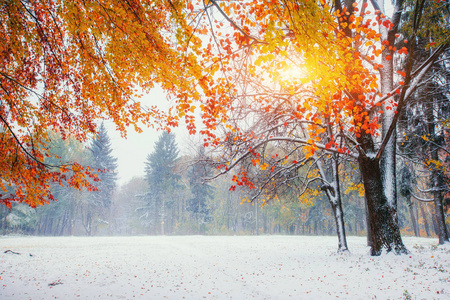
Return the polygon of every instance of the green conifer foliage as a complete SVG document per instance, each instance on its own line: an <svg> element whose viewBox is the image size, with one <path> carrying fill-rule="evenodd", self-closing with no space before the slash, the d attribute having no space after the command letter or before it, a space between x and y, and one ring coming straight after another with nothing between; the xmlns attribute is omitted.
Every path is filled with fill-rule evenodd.
<svg viewBox="0 0 450 300"><path fill-rule="evenodd" d="M100 127L98 135L93 139L90 148L92 155L92 167L97 170L97 176L100 181L94 185L98 188L98 192L94 193L93 197L95 200L95 205L100 206L104 208L109 209L111 205L111 200L112 194L116 186L117 175L116 171L117 167L117 158L112 156L112 150L111 142L103 122Z"/></svg>
<svg viewBox="0 0 450 300"><path fill-rule="evenodd" d="M158 222L160 225L160 234L165 234L166 222L169 212L175 200L175 193L179 186L180 175L176 174L175 170L179 152L175 139L174 133L163 132L156 143L153 152L149 154L145 163L145 177L149 187L149 191L146 195L149 211L147 215L151 216L150 224L156 225Z"/></svg>

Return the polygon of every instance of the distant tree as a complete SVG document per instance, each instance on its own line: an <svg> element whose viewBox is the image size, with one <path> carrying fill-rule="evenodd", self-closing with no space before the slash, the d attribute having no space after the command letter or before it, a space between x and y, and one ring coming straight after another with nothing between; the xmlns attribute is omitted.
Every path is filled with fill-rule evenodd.
<svg viewBox="0 0 450 300"><path fill-rule="evenodd" d="M116 187L117 175L116 171L117 167L117 158L113 157L112 154L113 149L106 129L103 123L100 126L98 133L92 141L89 147L91 154L91 166L97 173L98 182L96 184L97 190L91 193L82 209L83 218L82 218L84 226L88 235L91 235L96 222L107 222L107 218L111 203L112 195Z"/></svg>
<svg viewBox="0 0 450 300"><path fill-rule="evenodd" d="M202 225L206 223L210 218L210 212L207 206L207 200L213 198L213 187L205 182L205 179L212 176L212 168L210 159L205 154L205 147L200 147L197 155L195 158L195 162L189 170L188 173L190 188L193 198L189 199L187 210L194 214L197 224L199 234L201 231Z"/></svg>
<svg viewBox="0 0 450 300"><path fill-rule="evenodd" d="M14 203L11 210L6 217L6 224L7 229L14 231L12 232L29 234L33 232L36 225L37 218L36 217L36 211L30 207L23 203Z"/></svg>
<svg viewBox="0 0 450 300"><path fill-rule="evenodd" d="M102 207L109 209L111 205L111 199L113 191L116 187L117 175L116 171L117 169L117 158L112 156L112 150L111 142L103 122L99 128L99 132L96 137L92 142L90 148L92 155L92 167L97 169L98 174L97 174L100 181L97 185L98 191L94 193L94 197Z"/></svg>
<svg viewBox="0 0 450 300"><path fill-rule="evenodd" d="M179 152L175 139L175 134L164 131L160 136L154 147L154 151L147 156L147 160L145 163L145 177L149 187L149 192L146 196L149 206L146 213L150 210L153 220L157 220L159 216L160 226L160 233L165 235L165 224L167 217L167 210L173 205L175 191L179 185L180 175L175 173L176 162L178 158Z"/></svg>
<svg viewBox="0 0 450 300"><path fill-rule="evenodd" d="M410 213L410 217L415 236L420 236L420 234L418 226L413 207L413 201L411 200L412 196L414 180L413 174L406 164L400 170L399 191L400 195L404 197L406 201Z"/></svg>
<svg viewBox="0 0 450 300"><path fill-rule="evenodd" d="M133 177L130 181L120 186L117 192L113 196L113 203L111 209L111 225L113 234L125 235L133 235L141 233L145 233L142 223L139 219L139 213L136 209L142 206L141 200L136 195L141 195L146 193L148 189L144 177Z"/></svg>

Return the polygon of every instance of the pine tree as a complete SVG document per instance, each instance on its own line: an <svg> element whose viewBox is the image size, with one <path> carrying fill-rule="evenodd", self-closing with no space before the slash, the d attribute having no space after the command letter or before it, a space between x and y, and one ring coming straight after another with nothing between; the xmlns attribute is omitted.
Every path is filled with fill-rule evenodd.
<svg viewBox="0 0 450 300"><path fill-rule="evenodd" d="M117 158L112 156L112 150L111 142L103 122L100 127L98 135L92 141L90 148L92 155L93 168L97 169L100 182L96 185L99 191L95 193L95 197L100 205L106 208L110 208L112 194L116 186L117 176L116 170L117 168Z"/></svg>
<svg viewBox="0 0 450 300"><path fill-rule="evenodd" d="M106 222L107 214L111 206L112 195L116 186L117 175L116 171L117 167L117 158L112 156L112 146L103 122L100 126L97 136L93 139L89 148L91 152L91 167L96 170L99 181L95 183L95 185L99 191L93 192L84 210L84 225L88 234L91 235L93 223L97 215L102 217L104 222Z"/></svg>
<svg viewBox="0 0 450 300"><path fill-rule="evenodd" d="M147 195L148 203L149 207L152 211L153 220L158 220L158 214L161 227L160 232L161 234L165 234L165 224L167 217L167 210L173 205L175 191L179 186L178 182L181 177L175 173L176 162L178 158L179 152L175 139L175 135L166 131L160 135L160 136L154 148L154 151L148 155L145 165L145 177L150 189L149 193Z"/></svg>

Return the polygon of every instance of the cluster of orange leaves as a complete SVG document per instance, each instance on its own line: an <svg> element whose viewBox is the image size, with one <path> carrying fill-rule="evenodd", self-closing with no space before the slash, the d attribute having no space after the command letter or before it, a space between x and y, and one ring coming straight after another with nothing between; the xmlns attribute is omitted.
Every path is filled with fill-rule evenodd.
<svg viewBox="0 0 450 300"><path fill-rule="evenodd" d="M379 75L377 71L383 68L382 60L391 60L393 55L407 55L406 40L400 50L382 39L378 27L392 28L393 24L383 15L376 11L370 11L365 0L360 7L354 2L351 8L335 11L324 1L285 2L252 0L243 5L237 2L220 2L221 9L234 23L221 19L208 19L200 26L199 33L205 33L203 56L212 62L206 70L215 77L215 84L209 88L209 94L205 95L209 104L214 103L207 111L207 128L214 129L221 122L227 122L241 98L243 81L258 83L260 90L250 90L255 94L266 94L270 96L252 96L249 110L259 111L268 115L275 113L284 117L284 127L307 121L309 136L304 148L306 157L313 155L319 147L343 153L350 153L348 147L336 143L334 135L326 132L325 128L329 123L338 132L343 130L357 138L362 134L379 135L379 115L383 113L382 106L392 110L397 109L391 95L381 95L378 88ZM276 110L275 100L270 94L282 93L291 94L292 106L296 109ZM233 140L237 143L244 143L248 137L237 125L231 125ZM222 142L228 142L230 134L222 141L206 129L205 145L218 145ZM252 165L273 172L274 168L259 163L258 151L250 148ZM252 185L245 176L247 172L243 170L233 178L237 185ZM297 76L283 76L292 70L292 66L298 67ZM401 79L395 92L399 94L404 83ZM302 88L310 92L306 97L300 95ZM349 29L352 33L352 39L345 34Z"/></svg>

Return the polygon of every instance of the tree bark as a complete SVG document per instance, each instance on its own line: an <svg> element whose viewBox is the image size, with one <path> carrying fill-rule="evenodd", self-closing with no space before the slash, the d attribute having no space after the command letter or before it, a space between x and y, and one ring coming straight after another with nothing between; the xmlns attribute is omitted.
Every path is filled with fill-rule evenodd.
<svg viewBox="0 0 450 300"><path fill-rule="evenodd" d="M403 244L397 220L395 216L395 212L389 204L383 188L383 183L381 179L381 173L379 160L374 157L369 157L365 155L360 155L359 160L359 164L364 184L366 196L370 227L371 251L371 255L380 255L384 247L388 252L393 251L397 254L408 253L407 249Z"/></svg>
<svg viewBox="0 0 450 300"><path fill-rule="evenodd" d="M332 163L333 177L333 187L334 195L329 195L331 196L330 201L335 219L336 225L336 230L338 238L338 252L343 252L348 251L348 248L346 238L344 218L344 213L342 207L342 203L340 187L339 169L338 171L339 164L338 160L339 158L337 154L334 154Z"/></svg>
<svg viewBox="0 0 450 300"><path fill-rule="evenodd" d="M338 204L331 203L331 205L335 219L336 225L336 231L338 238L338 252L343 252L348 251L348 248L346 238L345 227L343 218L344 214L342 209L342 205L340 203Z"/></svg>
<svg viewBox="0 0 450 300"><path fill-rule="evenodd" d="M367 202L367 198L365 195L364 199L366 219L366 227L367 245L368 247L372 247L372 243L371 230L370 225L369 212Z"/></svg>
<svg viewBox="0 0 450 300"><path fill-rule="evenodd" d="M424 224L425 232L426 230L427 237L430 237L431 236L430 232L429 227L427 216L422 204L420 204L420 209L422 216Z"/></svg>
<svg viewBox="0 0 450 300"><path fill-rule="evenodd" d="M384 192L389 205L394 212L394 216L397 220L397 203L396 180L396 130L394 130L381 156L380 164L381 176L383 182ZM380 81L381 85L380 90L383 95L390 93L393 89L393 75L394 73L393 60L385 58L393 55L393 51L387 48L382 53L382 63L383 67L380 71ZM388 130L393 122L396 111L388 101L382 104L383 112L381 117L382 125L382 137L384 138L387 134ZM380 26L380 30L382 35L382 40L387 40L390 45L394 45L395 39L392 32L383 26Z"/></svg>
<svg viewBox="0 0 450 300"><path fill-rule="evenodd" d="M435 213L437 225L437 232L440 246L441 245L442 245L449 242L449 238L445 222L445 217L443 211L443 209L442 192L438 191L440 192L434 192L439 194L440 195L435 195L434 204L435 202Z"/></svg>
<svg viewBox="0 0 450 300"><path fill-rule="evenodd" d="M332 179L330 184L322 186L322 189L326 194L332 209L335 220L336 226L336 232L338 239L338 252L343 252L348 251L345 228L344 213L342 207L342 203L340 187L339 168L339 154L332 154L331 161ZM320 161L318 159L317 164L320 175L325 182L327 177ZM331 132L331 129L328 130Z"/></svg>

